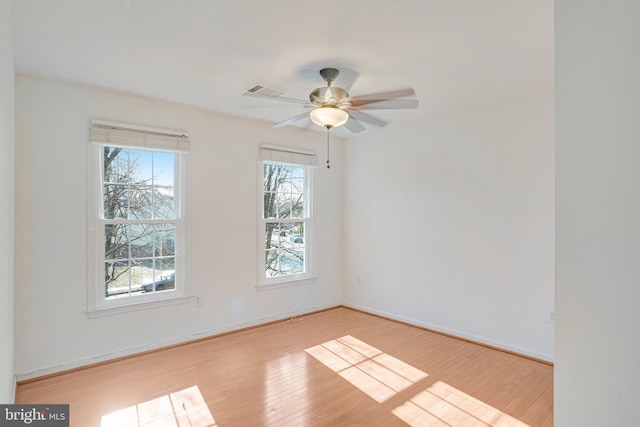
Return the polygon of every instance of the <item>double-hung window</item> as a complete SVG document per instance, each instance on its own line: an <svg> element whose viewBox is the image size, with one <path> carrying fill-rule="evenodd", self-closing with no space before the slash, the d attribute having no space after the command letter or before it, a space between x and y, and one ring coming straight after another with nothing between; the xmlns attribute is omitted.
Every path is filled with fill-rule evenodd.
<svg viewBox="0 0 640 427"><path fill-rule="evenodd" d="M91 266L89 311L106 308L179 298L185 295L184 246L184 180L189 142L186 135L176 132L98 121L94 121L91 129L92 151L90 158L93 179L91 203L94 229L90 231Z"/></svg>
<svg viewBox="0 0 640 427"><path fill-rule="evenodd" d="M265 285L307 279L313 277L313 173L316 163L316 157L314 153L281 147L263 146L260 150L260 225L258 246L259 272L258 285Z"/></svg>

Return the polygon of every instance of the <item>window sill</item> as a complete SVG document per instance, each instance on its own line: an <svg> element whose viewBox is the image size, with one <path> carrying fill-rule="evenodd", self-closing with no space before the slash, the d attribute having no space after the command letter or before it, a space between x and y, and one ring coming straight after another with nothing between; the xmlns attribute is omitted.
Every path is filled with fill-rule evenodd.
<svg viewBox="0 0 640 427"><path fill-rule="evenodd" d="M275 282L259 283L256 285L257 291L274 289L293 286L302 285L310 283L315 282L318 276L308 276L304 277L285 279Z"/></svg>
<svg viewBox="0 0 640 427"><path fill-rule="evenodd" d="M113 315L136 311L161 307L185 304L192 302L196 307L198 304L198 298L194 296L181 296L153 301L139 302L123 305L108 307L93 308L84 311L88 318L98 318Z"/></svg>

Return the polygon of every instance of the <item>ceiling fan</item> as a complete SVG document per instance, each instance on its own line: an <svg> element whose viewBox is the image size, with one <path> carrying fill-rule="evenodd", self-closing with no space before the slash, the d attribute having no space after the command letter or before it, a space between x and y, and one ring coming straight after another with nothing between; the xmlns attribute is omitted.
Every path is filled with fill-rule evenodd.
<svg viewBox="0 0 640 427"><path fill-rule="evenodd" d="M413 109L417 108L419 103L416 98L406 98L415 95L414 89L409 88L352 97L345 89L332 84L341 72L335 68L324 68L319 71L320 76L327 83L326 87L320 87L313 90L309 96L309 100L300 99L281 96L283 93L257 85L247 90L242 95L300 104L311 109L277 123L273 127L277 128L286 126L308 117L316 124L329 129L343 125L353 133L359 133L366 129L361 122L365 122L380 126L386 125L385 121L364 112L361 110Z"/></svg>

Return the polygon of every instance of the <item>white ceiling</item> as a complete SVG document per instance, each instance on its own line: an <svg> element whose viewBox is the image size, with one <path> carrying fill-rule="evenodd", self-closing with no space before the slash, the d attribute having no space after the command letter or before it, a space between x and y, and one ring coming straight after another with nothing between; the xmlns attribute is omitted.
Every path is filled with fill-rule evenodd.
<svg viewBox="0 0 640 427"><path fill-rule="evenodd" d="M284 90L285 96L306 99L311 90L325 84L316 72L325 66L357 71L359 76L349 91L354 96L411 86L415 89L420 105L416 111L375 111L370 114L392 123L418 120L553 91L553 0L326 0L322 1L296 0L13 0L12 5L16 73L73 81L179 102L229 114L278 122L303 111L300 105L243 97L241 93L256 83Z"/></svg>

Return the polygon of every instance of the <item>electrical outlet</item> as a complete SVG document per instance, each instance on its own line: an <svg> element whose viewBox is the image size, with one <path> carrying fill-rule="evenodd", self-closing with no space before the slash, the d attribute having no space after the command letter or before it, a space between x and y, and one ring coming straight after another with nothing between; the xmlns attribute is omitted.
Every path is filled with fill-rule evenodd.
<svg viewBox="0 0 640 427"><path fill-rule="evenodd" d="M360 286L361 284L361 280L360 276L357 276L357 285Z"/></svg>
<svg viewBox="0 0 640 427"><path fill-rule="evenodd" d="M553 311L549 312L549 316L547 322L552 324L555 323L555 313L556 312Z"/></svg>

